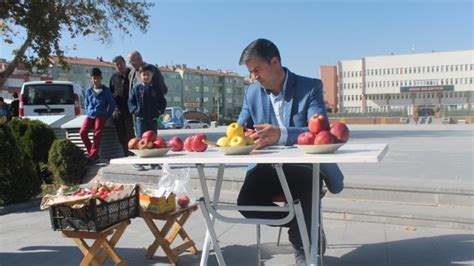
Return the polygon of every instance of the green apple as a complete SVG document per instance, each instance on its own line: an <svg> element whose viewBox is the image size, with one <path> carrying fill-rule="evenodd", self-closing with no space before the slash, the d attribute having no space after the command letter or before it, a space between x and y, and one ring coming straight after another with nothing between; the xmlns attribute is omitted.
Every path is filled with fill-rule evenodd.
<svg viewBox="0 0 474 266"><path fill-rule="evenodd" d="M242 127L237 123L232 123L227 127L226 132L227 138L231 140L235 137L237 136L244 137L244 131Z"/></svg>
<svg viewBox="0 0 474 266"><path fill-rule="evenodd" d="M231 147L246 146L246 142L243 137L239 136L236 136L232 138L229 144L230 148Z"/></svg>
<svg viewBox="0 0 474 266"><path fill-rule="evenodd" d="M229 139L226 137L222 137L218 139L216 143L221 147L228 147L229 145Z"/></svg>
<svg viewBox="0 0 474 266"><path fill-rule="evenodd" d="M246 143L246 145L254 145L254 143L253 139L249 136L245 136L244 139Z"/></svg>

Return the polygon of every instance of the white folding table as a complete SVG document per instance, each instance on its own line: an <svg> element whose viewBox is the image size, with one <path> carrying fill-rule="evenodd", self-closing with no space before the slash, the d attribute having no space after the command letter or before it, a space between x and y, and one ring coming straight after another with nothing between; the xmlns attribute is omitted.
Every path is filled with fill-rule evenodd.
<svg viewBox="0 0 474 266"><path fill-rule="evenodd" d="M125 157L111 160L110 164L148 164L195 165L198 171L203 195L200 205L207 227L207 231L201 258L201 265L206 265L209 252L209 242L212 241L219 265L226 265L214 229L214 218L231 223L279 225L286 224L296 217L297 222L302 238L305 254L311 254L307 258L308 265L322 265L322 256L317 255L321 245L318 240L320 234L319 225L320 219L319 215L320 201L319 195L320 189L319 177L320 163L373 163L380 162L388 150L388 144L346 144L332 154L306 154L298 148L293 146L288 147L276 146L254 151L248 155L225 155L217 149L210 148L204 152L168 152L165 156L152 158ZM219 200L225 165L234 164L249 164L252 163L261 163L272 164L276 169L283 191L288 203L286 206L234 206L219 204ZM303 164L313 164L312 212L311 233L307 233L301 207L298 201L293 201L282 167L283 164ZM218 212L218 210L271 211L289 212L287 216L281 219L255 219L227 217ZM211 200L203 167L210 164L218 164L218 169L214 191L213 199Z"/></svg>

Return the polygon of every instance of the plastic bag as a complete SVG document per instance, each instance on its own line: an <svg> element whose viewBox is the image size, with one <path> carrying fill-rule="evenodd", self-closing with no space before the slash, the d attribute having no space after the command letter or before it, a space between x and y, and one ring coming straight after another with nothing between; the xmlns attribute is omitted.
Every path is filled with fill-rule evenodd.
<svg viewBox="0 0 474 266"><path fill-rule="evenodd" d="M166 162L162 167L162 176L158 183L158 190L162 192L166 196L171 193L173 193L178 197L182 195L188 195L191 191L189 186L190 172L190 168L172 169Z"/></svg>

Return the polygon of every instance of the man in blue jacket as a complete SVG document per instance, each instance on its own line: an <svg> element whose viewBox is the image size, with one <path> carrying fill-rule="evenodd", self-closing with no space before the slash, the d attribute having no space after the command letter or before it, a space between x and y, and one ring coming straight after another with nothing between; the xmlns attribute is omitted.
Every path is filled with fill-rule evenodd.
<svg viewBox="0 0 474 266"><path fill-rule="evenodd" d="M82 124L80 131L80 136L86 148L89 155L89 164L95 164L98 160L101 140L106 121L112 114L116 106L115 101L110 90L102 84L102 74L100 68L93 68L91 71L91 76L92 86L86 90L85 101L86 115L87 115ZM90 129L94 129L93 145L88 136Z"/></svg>
<svg viewBox="0 0 474 266"><path fill-rule="evenodd" d="M272 145L283 145L290 146L297 143L297 138L299 134L308 130L308 119L315 114L327 115L323 98L323 89L321 80L297 75L282 67L280 55L277 47L270 40L258 39L248 45L241 54L240 65L245 64L253 78L256 82L249 86L245 94L242 110L237 121L241 126L254 127L257 131L258 138L255 142L257 150ZM271 198L283 192L276 171L268 164L254 164L249 166L244 183L237 200L238 205L270 206L275 205ZM283 169L291 192L294 199L300 199L306 224L309 232L311 231L312 164L284 164ZM321 164L321 175L331 193L339 193L343 188L343 176L336 164ZM297 265L305 265L306 263L296 219L289 223L289 239L294 249ZM255 212L241 211L245 217L254 218L280 219L288 214L280 212Z"/></svg>

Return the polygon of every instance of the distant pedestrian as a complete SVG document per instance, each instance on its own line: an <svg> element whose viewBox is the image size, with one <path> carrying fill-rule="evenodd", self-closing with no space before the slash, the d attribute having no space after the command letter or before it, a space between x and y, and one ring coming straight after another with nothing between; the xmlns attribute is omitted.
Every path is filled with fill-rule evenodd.
<svg viewBox="0 0 474 266"><path fill-rule="evenodd" d="M6 103L4 102L4 98L2 97L0 97L0 118L4 117L7 118L9 117L8 107Z"/></svg>
<svg viewBox="0 0 474 266"><path fill-rule="evenodd" d="M19 105L18 94L19 93L15 92L13 94L13 100L10 105L10 113L11 117L18 117L19 115Z"/></svg>
<svg viewBox="0 0 474 266"><path fill-rule="evenodd" d="M112 115L113 120L117 133L119 141L122 146L125 157L129 155L128 146L128 141L134 136L133 125L133 118L128 109L129 87L130 85L129 74L131 70L126 65L125 59L121 56L115 56L112 61L117 70L112 76L109 83L109 86L116 103L116 107Z"/></svg>
<svg viewBox="0 0 474 266"><path fill-rule="evenodd" d="M416 125L418 125L419 118L418 113L415 113L413 116L414 122L415 120Z"/></svg>
<svg viewBox="0 0 474 266"><path fill-rule="evenodd" d="M102 84L102 74L99 68L93 68L91 71L91 76L92 86L86 90L85 100L86 114L87 115L80 129L80 136L86 148L89 155L89 165L95 164L99 159L99 152L101 140L106 121L112 115L116 105L111 92L107 87ZM93 145L89 139L88 134L93 127L94 131Z"/></svg>

